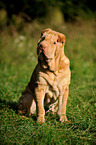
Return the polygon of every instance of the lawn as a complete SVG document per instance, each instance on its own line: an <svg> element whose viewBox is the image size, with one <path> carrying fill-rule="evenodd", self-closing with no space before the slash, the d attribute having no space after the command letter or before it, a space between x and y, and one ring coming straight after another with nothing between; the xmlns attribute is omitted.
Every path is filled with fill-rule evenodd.
<svg viewBox="0 0 96 145"><path fill-rule="evenodd" d="M11 32L10 28L5 28L0 34L0 126L1 124L0 131L0 143L3 145L39 145L37 144L44 145L77 145L96 145L96 139L95 117L96 99L95 100L96 93L96 22L92 19L91 24L88 20L72 24L68 23L59 26L55 25L42 25L37 23L33 24L28 24L22 32ZM15 106L17 103L22 92L30 79L33 70L37 62L36 50L38 39L39 39L41 30L48 27L49 27L55 30L63 33L66 37L65 54L69 57L71 64L70 66L71 70L71 80L69 96L67 106L67 117L71 123L64 124L59 122L59 117L50 113L46 113L45 119L46 123L40 124L36 123L36 117L34 116L27 117L23 117L15 113Z"/></svg>

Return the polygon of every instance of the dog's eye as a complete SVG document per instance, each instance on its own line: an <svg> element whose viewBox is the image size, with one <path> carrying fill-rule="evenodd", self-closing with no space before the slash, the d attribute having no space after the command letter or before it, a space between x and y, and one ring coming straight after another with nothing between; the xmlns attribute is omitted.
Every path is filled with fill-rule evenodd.
<svg viewBox="0 0 96 145"><path fill-rule="evenodd" d="M53 43L56 44L56 42Z"/></svg>

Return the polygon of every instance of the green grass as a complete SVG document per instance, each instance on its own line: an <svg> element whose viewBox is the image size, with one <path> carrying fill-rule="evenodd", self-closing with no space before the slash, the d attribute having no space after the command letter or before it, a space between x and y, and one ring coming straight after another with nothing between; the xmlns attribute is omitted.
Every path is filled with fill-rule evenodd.
<svg viewBox="0 0 96 145"><path fill-rule="evenodd" d="M96 24L93 20L90 24L89 20L88 22L82 22L75 24L65 24L61 26L51 25L47 25L43 26L39 24L34 24L29 26L27 32L25 28L22 33L18 33L14 32L14 36L11 36L8 29L0 34L0 122L1 126L0 131L1 131L0 136L0 144L5 145L29 145L34 144L39 145L37 144L44 145L58 144L71 145L95 145L96 141L95 115L96 101L95 97L96 95L96 32ZM67 107L67 117L71 123L67 124L63 124L59 122L59 117L50 113L46 113L45 120L46 122L42 124L36 124L36 116L30 116L29 118L25 118L15 113L15 106L18 101L21 94L28 82L31 76L33 70L37 62L36 53L36 47L40 34L41 29L48 28L46 27L50 27L65 34L66 36L65 54L67 55L70 60L71 64L71 80L70 89ZM33 35L34 31L36 33Z"/></svg>

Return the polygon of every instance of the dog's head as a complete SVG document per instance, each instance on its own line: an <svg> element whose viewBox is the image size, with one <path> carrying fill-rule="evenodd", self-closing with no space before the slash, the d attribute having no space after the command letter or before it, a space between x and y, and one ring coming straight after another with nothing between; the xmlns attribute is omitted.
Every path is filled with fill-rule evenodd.
<svg viewBox="0 0 96 145"><path fill-rule="evenodd" d="M42 31L40 41L39 39L37 50L38 60L41 64L44 69L45 67L45 69L49 67L50 62L54 60L53 59L60 55L64 54L64 48L65 40L65 36L62 34L58 32L52 30L48 28L49 29L46 29Z"/></svg>

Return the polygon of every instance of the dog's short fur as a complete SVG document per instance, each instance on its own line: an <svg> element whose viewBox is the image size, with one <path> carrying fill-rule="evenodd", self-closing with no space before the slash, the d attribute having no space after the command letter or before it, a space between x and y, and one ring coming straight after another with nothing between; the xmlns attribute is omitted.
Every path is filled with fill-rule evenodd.
<svg viewBox="0 0 96 145"><path fill-rule="evenodd" d="M26 88L23 92L18 104L17 103L17 107L18 113L25 114L33 114L37 109L37 121L40 122L44 122L45 109L46 110L48 111L51 110L54 112L57 112L60 117L60 121L62 122L67 121L66 112L66 107L68 95L70 80L70 67L69 69L70 64L69 59L65 56L64 52L65 36L62 34L52 30L48 28L42 31L40 41L39 39L37 50L38 59L38 63Z"/></svg>

